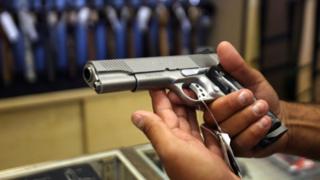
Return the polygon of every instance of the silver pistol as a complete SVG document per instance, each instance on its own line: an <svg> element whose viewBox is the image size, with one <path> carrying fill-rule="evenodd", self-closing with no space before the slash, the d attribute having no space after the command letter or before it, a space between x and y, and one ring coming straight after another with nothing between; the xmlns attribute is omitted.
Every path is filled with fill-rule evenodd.
<svg viewBox="0 0 320 180"><path fill-rule="evenodd" d="M204 102L211 102L220 97L243 88L240 84L224 71L220 65L219 60L216 54L196 54L192 55L171 56L161 57L156 57L112 60L90 61L85 65L83 72L83 77L86 83L98 93L102 93L122 91L131 91L155 89L161 89L165 88L173 91L187 104L193 106L200 105ZM272 120L272 126L265 138L260 141L258 147L265 147L274 142L285 133L287 129L276 116L273 112L267 112ZM192 90L197 95L196 99L189 97L184 91L185 88Z"/></svg>

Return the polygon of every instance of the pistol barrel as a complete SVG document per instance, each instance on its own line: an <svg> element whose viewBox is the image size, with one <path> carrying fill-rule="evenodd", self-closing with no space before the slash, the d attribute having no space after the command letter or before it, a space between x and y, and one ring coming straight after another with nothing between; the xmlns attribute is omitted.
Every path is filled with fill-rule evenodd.
<svg viewBox="0 0 320 180"><path fill-rule="evenodd" d="M108 73L107 72L103 73L97 73L95 68L94 68L92 64L87 64L85 68L84 67L83 75L84 79L89 86L94 89L98 93L112 92L119 91L131 90L131 91L135 90L136 86L136 81L135 77L124 72L120 72Z"/></svg>

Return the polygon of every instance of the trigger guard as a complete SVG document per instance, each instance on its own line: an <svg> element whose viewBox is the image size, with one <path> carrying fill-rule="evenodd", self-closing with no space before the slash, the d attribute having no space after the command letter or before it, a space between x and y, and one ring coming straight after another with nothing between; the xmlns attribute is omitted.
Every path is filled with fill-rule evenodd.
<svg viewBox="0 0 320 180"><path fill-rule="evenodd" d="M172 89L186 104L192 106L196 106L200 104L201 102L202 101L198 100L192 98L185 94L185 92L183 90L184 84L182 83L176 83L178 84L174 84L170 89Z"/></svg>
<svg viewBox="0 0 320 180"><path fill-rule="evenodd" d="M194 99L185 94L184 90L183 92L184 83L178 83L173 85L172 89L187 105L196 106L202 104L203 100L205 102L212 101L213 99L207 91L201 86L195 83L191 83L189 86L190 89L196 94L198 99Z"/></svg>

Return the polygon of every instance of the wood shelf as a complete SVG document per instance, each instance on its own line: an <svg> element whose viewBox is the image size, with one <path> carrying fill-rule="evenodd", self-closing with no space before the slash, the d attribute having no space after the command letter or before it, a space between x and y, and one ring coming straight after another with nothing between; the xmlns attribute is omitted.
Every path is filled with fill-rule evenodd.
<svg viewBox="0 0 320 180"><path fill-rule="evenodd" d="M88 88L79 88L81 89L66 90L47 93L43 93L39 94L22 96L14 97L0 100L0 111L12 110L15 109L28 107L33 106L37 106L45 104L50 104L59 102L75 100L93 96L96 96L96 94L92 89Z"/></svg>

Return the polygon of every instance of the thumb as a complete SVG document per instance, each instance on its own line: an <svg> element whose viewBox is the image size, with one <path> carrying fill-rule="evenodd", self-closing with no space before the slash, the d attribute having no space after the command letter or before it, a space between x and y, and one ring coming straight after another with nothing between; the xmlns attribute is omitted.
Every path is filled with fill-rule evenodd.
<svg viewBox="0 0 320 180"><path fill-rule="evenodd" d="M219 44L217 48L217 53L219 57L220 61L220 62L223 67L230 75L234 77L242 84L246 87L251 87L256 85L265 80L261 73L260 73L256 70L245 63L245 62L241 56L233 46L228 42L224 41Z"/></svg>
<svg viewBox="0 0 320 180"><path fill-rule="evenodd" d="M151 112L145 111L137 111L133 113L131 118L134 125L142 131L150 141L156 150L159 150L159 148L164 147L168 145L168 143L172 137L170 130L164 123L159 116Z"/></svg>

